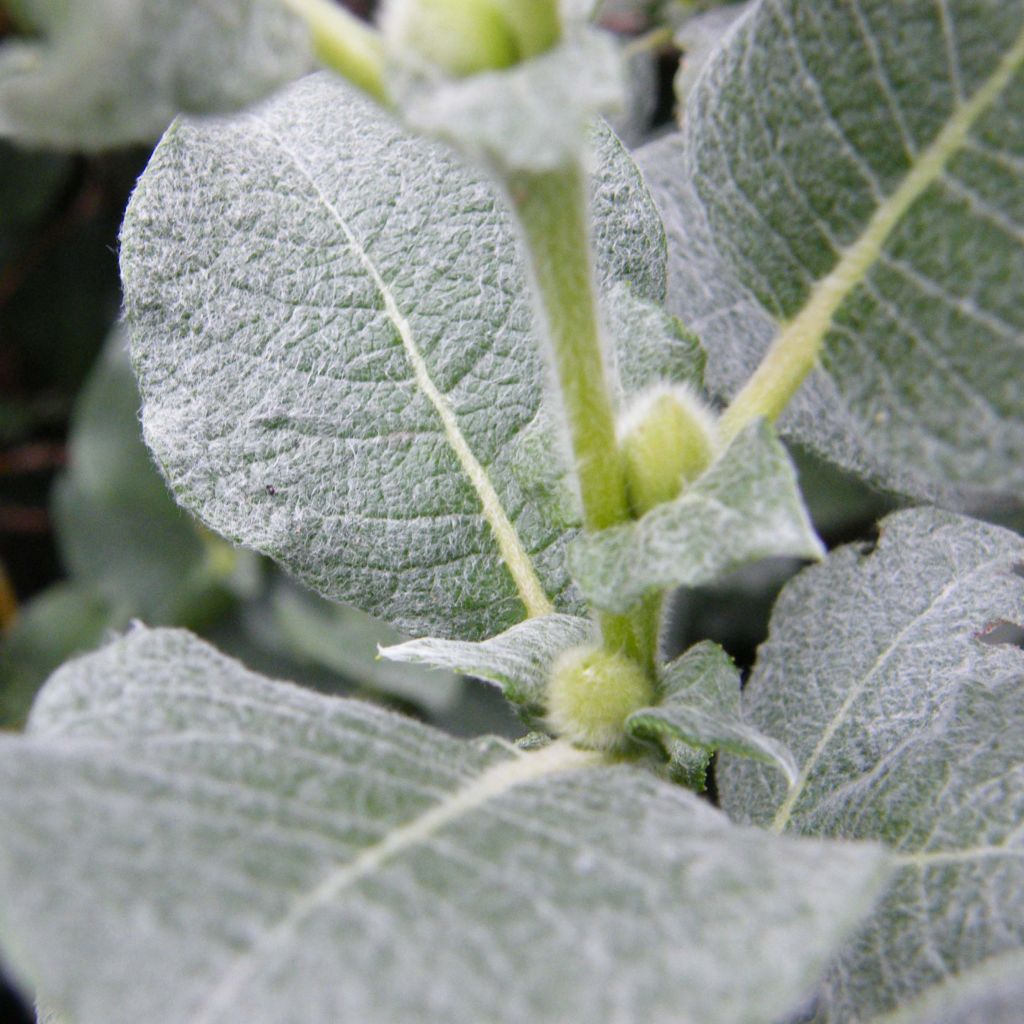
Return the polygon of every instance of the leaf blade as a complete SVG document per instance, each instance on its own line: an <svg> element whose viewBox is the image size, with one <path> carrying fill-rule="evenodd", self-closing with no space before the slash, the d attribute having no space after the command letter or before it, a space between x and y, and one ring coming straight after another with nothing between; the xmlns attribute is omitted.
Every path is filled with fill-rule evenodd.
<svg viewBox="0 0 1024 1024"><path fill-rule="evenodd" d="M512 222L491 182L457 164L445 149L407 135L365 99L324 75L306 78L254 113L213 125L179 124L166 135L130 205L122 235L122 270L147 440L181 501L219 532L271 555L321 592L387 619L408 634L436 633L477 639L500 631L531 610L573 609L561 551L574 524L566 523L563 497L532 486L534 426L544 418L544 373L532 332L532 310ZM636 170L606 128L595 136L602 161L596 184L598 267L608 284L622 276L655 291L663 287L663 235ZM306 173L281 162L280 145L293 152ZM454 594L453 609L438 609L437 592ZM198 205L195 180L208 182Z"/></svg>
<svg viewBox="0 0 1024 1024"><path fill-rule="evenodd" d="M720 813L642 770L587 766L592 756L555 747L529 756L496 744L468 744L359 702L331 700L257 677L183 633L138 630L104 651L66 667L43 692L28 739L0 739L1 774L0 812L8 826L0 838L0 933L54 1008L82 1024L133 1020L274 1021L300 1019L316 1024L357 1012L367 1021L391 1021L413 1011L424 1021L556 1021L605 1012L610 1002L637 1008L652 1022L751 1020L767 1024L802 994L828 946L851 925L858 903L876 891L885 872L877 848L771 839L730 825ZM760 932L786 936L786 955L739 973L717 974L713 965L721 954L746 960ZM98 915L135 921L132 931L97 925ZM40 913L52 898L65 901L61 914ZM635 944L653 930L659 942Z"/></svg>
<svg viewBox="0 0 1024 1024"><path fill-rule="evenodd" d="M995 496L1020 498L1024 411L1008 380L1018 359L1022 322L1005 282L1024 259L1013 176L1007 172L1024 148L1020 98L1024 85L1024 26L1019 9L997 4L865 4L827 9L802 0L761 3L725 41L689 98L682 134L649 150L647 166L661 193L675 246L671 306L710 346L710 383L719 394L736 395L774 339L780 358L796 354L805 370L813 361L813 343L824 336L820 368L813 370L781 423L784 433L884 488L956 507L970 507Z"/></svg>
<svg viewBox="0 0 1024 1024"><path fill-rule="evenodd" d="M304 73L312 62L307 28L280 4L265 0L220 3L215 10L195 0L168 5L156 0L106 0L53 5L42 0L27 0L22 14L43 38L11 39L0 48L0 132L35 145L97 149L154 139L179 112L208 113L236 110Z"/></svg>
<svg viewBox="0 0 1024 1024"><path fill-rule="evenodd" d="M677 499L656 507L638 521L576 538L569 550L569 565L583 594L598 607L611 612L626 612L648 592L668 587L702 585L745 563L777 555L818 558L823 550L804 509L790 459L765 422L750 426L705 473Z"/></svg>
<svg viewBox="0 0 1024 1024"><path fill-rule="evenodd" d="M393 661L428 665L471 676L498 685L509 700L533 708L543 708L552 665L561 651L593 641L597 630L588 619L565 615L551 615L527 620L492 638L476 643L427 637L381 648L380 655Z"/></svg>
<svg viewBox="0 0 1024 1024"><path fill-rule="evenodd" d="M887 518L874 553L840 548L821 566L804 572L784 590L746 693L749 718L791 746L801 770L796 784L786 795L761 768L724 757L718 775L724 807L739 820L764 822L780 832L881 839L899 851L900 872L876 914L838 960L823 991L822 1013L832 1020L886 1010L986 957L1024 944L1018 918L1023 864L1018 824L1024 800L1024 718L1024 654L1011 644L988 645L981 640L990 622L1024 618L1024 588L1018 575L1024 552L1020 538L1004 530L933 510L915 510Z"/></svg>

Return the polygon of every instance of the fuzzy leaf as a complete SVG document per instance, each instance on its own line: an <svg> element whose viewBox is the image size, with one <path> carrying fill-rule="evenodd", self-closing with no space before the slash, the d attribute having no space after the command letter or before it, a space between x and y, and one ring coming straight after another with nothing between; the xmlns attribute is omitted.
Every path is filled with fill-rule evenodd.
<svg viewBox="0 0 1024 1024"><path fill-rule="evenodd" d="M79 1024L206 1024L415 1020L459 1024L604 1020L623 1014L655 1024L771 1024L798 1000L887 874L878 847L780 839L735 826L708 804L636 767L595 765L595 757L557 744L528 755L497 742L464 742L364 703L326 698L254 675L186 633L139 630L101 652L65 667L44 689L28 737L0 737L0 931L12 962L60 1014Z"/></svg>
<svg viewBox="0 0 1024 1024"><path fill-rule="evenodd" d="M745 563L772 556L820 557L823 551L805 511L789 457L766 423L760 422L749 427L709 469L676 500L655 507L638 521L578 537L569 548L570 569L583 594L598 607L613 612L626 612L650 591L666 587L702 585Z"/></svg>
<svg viewBox="0 0 1024 1024"><path fill-rule="evenodd" d="M1016 951L986 961L969 971L937 986L920 999L895 1014L878 1019L877 1024L1019 1024L1024 1003L1024 952Z"/></svg>
<svg viewBox="0 0 1024 1024"><path fill-rule="evenodd" d="M774 765L791 784L796 779L797 769L792 755L784 745L763 734L744 720L740 705L741 675L728 655L718 644L704 640L667 665L661 672L665 695L661 704L635 712L627 719L626 730L636 739L653 741L662 745L670 758L679 756L673 741L679 741L711 751L722 750Z"/></svg>
<svg viewBox="0 0 1024 1024"><path fill-rule="evenodd" d="M137 416L139 396L129 363L124 332L114 331L76 404L69 440L69 465L53 488L52 512L65 569L74 580L94 586L124 626L135 616L151 624L188 625L198 629L232 602L235 595L251 596L255 588L257 567L253 555L233 548L201 529L173 503L143 444Z"/></svg>
<svg viewBox="0 0 1024 1024"><path fill-rule="evenodd" d="M501 174L551 171L580 159L585 148L587 124L597 115L622 108L625 96L625 75L615 41L606 33L578 26L566 42L541 55L504 70L476 74L464 79L435 79L401 69L392 77L392 91L406 120L420 132L448 140L476 161L493 167Z"/></svg>
<svg viewBox="0 0 1024 1024"><path fill-rule="evenodd" d="M613 341L611 353L615 363L615 371L612 378L622 389L619 399L641 392L652 386L667 382L687 384L699 393L704 389L705 354L698 339L675 317L665 312L660 305L638 296L634 288L623 283L616 283L603 301L603 312L608 332Z"/></svg>
<svg viewBox="0 0 1024 1024"><path fill-rule="evenodd" d="M701 336L709 351L709 382L717 393L733 395L747 379L774 337L823 339L822 359L782 422L783 432L866 478L915 496L959 504L980 501L987 491L1024 497L1024 390L1019 385L1024 319L1018 284L1024 274L1024 213L1020 185L1024 142L1024 4L1002 0L876 0L824 4L817 0L763 0L725 39L688 96L679 137L659 142L640 159L661 197L674 248L670 308Z"/></svg>
<svg viewBox="0 0 1024 1024"><path fill-rule="evenodd" d="M19 0L19 12L37 35L9 39L0 46L0 132L36 145L96 149L156 138L179 111L202 113L237 110L303 73L311 62L307 28L278 0L66 0Z"/></svg>
<svg viewBox="0 0 1024 1024"><path fill-rule="evenodd" d="M789 794L776 773L752 762L723 757L717 774L723 806L738 820L759 822L792 834L881 839L896 849L902 868L873 919L838 962L823 993L823 1019L866 1020L990 955L1024 945L1024 653L1012 643L1000 643L992 627L1002 621L1024 623L1024 540L1006 530L935 510L914 510L885 519L877 549L868 554L858 545L834 551L823 565L806 570L783 590L745 695L747 717L759 728L789 745L801 771Z"/></svg>
<svg viewBox="0 0 1024 1024"><path fill-rule="evenodd" d="M571 609L563 548L572 525L556 475L536 455L558 453L544 409L544 368L532 330L532 307L511 219L490 181L459 164L445 148L405 134L378 108L328 75L307 77L258 110L210 125L180 122L164 136L129 208L122 237L122 269L133 352L143 392L145 436L180 501L220 533L269 554L322 593L382 617L409 634L436 633L475 640L493 634L532 613ZM633 164L607 129L598 129L594 206L598 262L604 282L628 280L643 298L658 299L664 286L663 231Z"/></svg>
<svg viewBox="0 0 1024 1024"><path fill-rule="evenodd" d="M481 642L454 641L428 637L380 649L381 656L394 661L429 665L497 684L510 701L536 709L543 707L552 665L562 651L594 640L594 626L588 619L566 615L550 615L527 620L492 638Z"/></svg>

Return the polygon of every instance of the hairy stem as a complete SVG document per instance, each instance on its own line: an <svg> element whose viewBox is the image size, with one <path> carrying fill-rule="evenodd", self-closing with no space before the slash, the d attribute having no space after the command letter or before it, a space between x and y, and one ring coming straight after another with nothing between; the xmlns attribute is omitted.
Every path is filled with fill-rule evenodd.
<svg viewBox="0 0 1024 1024"><path fill-rule="evenodd" d="M516 175L508 184L513 206L518 216L554 362L583 502L584 526L588 529L605 529L631 517L624 467L615 436L615 419L604 366L604 352L591 257L587 181L582 166L576 165L558 170ZM602 614L601 629L606 646L626 652L647 665L642 646L629 616Z"/></svg>
<svg viewBox="0 0 1024 1024"><path fill-rule="evenodd" d="M601 530L628 520L629 512L624 471L617 444L614 412L607 384L591 261L585 177L580 166L555 171L517 176L511 184L511 195L523 230L564 405L583 504L584 524L588 530Z"/></svg>
<svg viewBox="0 0 1024 1024"><path fill-rule="evenodd" d="M552 171L516 175L508 184L513 206L518 216L526 244L536 292L553 359L568 426L583 507L585 529L602 530L628 520L630 513L624 471L616 437L615 416L607 382L590 247L588 197L583 167L576 165ZM639 657L643 656L632 623L626 616L604 615L600 621L606 645Z"/></svg>
<svg viewBox="0 0 1024 1024"><path fill-rule="evenodd" d="M300 17L310 29L315 55L322 64L341 75L375 99L387 104L388 98L384 82L384 52L379 33L349 12L329 0L281 0Z"/></svg>

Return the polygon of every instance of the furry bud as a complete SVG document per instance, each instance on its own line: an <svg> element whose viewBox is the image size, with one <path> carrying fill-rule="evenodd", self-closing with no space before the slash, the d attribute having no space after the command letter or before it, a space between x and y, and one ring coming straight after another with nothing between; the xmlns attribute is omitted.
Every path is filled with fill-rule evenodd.
<svg viewBox="0 0 1024 1024"><path fill-rule="evenodd" d="M610 749L622 744L625 719L632 713L657 701L655 686L639 664L621 653L611 652L595 646L583 646L564 651L555 662L549 684L547 707L549 724L556 733L582 746L598 749Z"/></svg>
<svg viewBox="0 0 1024 1024"><path fill-rule="evenodd" d="M658 387L640 398L621 420L619 435L631 504L638 517L654 507L677 497L686 485L700 476L717 454L719 445L716 420L713 412L688 387Z"/></svg>

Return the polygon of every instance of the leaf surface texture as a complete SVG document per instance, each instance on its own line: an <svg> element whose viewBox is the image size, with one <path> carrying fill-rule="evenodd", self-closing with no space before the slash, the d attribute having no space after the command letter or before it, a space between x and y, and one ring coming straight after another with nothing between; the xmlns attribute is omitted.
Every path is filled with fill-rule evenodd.
<svg viewBox="0 0 1024 1024"><path fill-rule="evenodd" d="M801 773L789 793L775 773L751 762L723 756L718 777L723 806L738 820L757 822L789 834L881 839L897 851L901 870L874 917L837 963L823 994L823 1020L866 1020L988 956L1024 946L1024 652L993 631L1000 623L1024 621L1024 541L1008 531L944 512L917 509L885 519L877 549L867 554L856 545L834 551L823 565L805 570L782 591L745 695L748 720L792 749Z"/></svg>
<svg viewBox="0 0 1024 1024"><path fill-rule="evenodd" d="M709 351L709 384L721 394L736 394L773 340L793 351L821 342L821 360L783 420L784 432L864 477L911 495L963 506L995 494L1024 496L1024 390L1019 386L1024 320L1018 285L1024 273L1024 211L1019 183L1024 160L1024 6L1017 0L869 0L824 4L811 0L763 0L726 38L687 97L681 133L648 149L641 161L661 198L673 249L670 306L702 339Z"/></svg>
<svg viewBox="0 0 1024 1024"><path fill-rule="evenodd" d="M101 652L69 664L51 680L37 705L28 738L0 737L0 932L15 962L58 1012L79 1024L259 1022L510 1022L578 1020L771 1024L799 999L884 877L884 857L876 846L779 839L735 826L704 802L638 768L594 766L594 757L557 744L528 755L495 741L463 742L364 703L326 698L254 675L186 633L139 629Z"/></svg>
<svg viewBox="0 0 1024 1024"><path fill-rule="evenodd" d="M495 634L525 616L572 608L563 549L574 522L550 461L559 456L524 271L509 214L490 181L458 164L445 148L407 135L375 106L326 74L306 78L254 112L211 124L177 123L159 146L128 210L122 237L122 270L135 362L143 393L145 436L179 500L220 533L269 554L326 596L350 602L412 634L431 633L473 639ZM596 129L598 169L594 186L595 242L602 281L628 281L641 298L660 299L664 285L663 231L637 171L608 129Z"/></svg>

